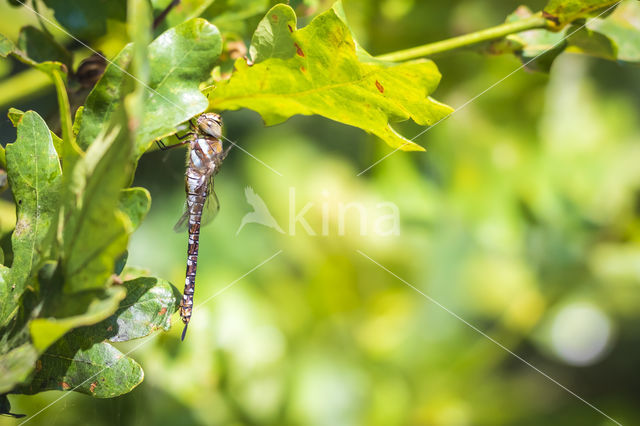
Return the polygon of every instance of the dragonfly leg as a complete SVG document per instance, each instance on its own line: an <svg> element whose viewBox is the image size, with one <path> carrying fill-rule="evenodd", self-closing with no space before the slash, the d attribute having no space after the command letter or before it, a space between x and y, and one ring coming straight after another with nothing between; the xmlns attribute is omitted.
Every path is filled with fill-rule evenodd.
<svg viewBox="0 0 640 426"><path fill-rule="evenodd" d="M182 136L181 136L176 133L175 135L178 140L182 140L188 137L196 135L192 132L189 132Z"/></svg>
<svg viewBox="0 0 640 426"><path fill-rule="evenodd" d="M156 144L160 150L166 150L168 149L165 143L160 139L159 139L155 141Z"/></svg>
<svg viewBox="0 0 640 426"><path fill-rule="evenodd" d="M230 146L224 150L222 155L221 160L224 160L227 156L229 152L230 152L234 145L232 145Z"/></svg>
<svg viewBox="0 0 640 426"><path fill-rule="evenodd" d="M156 143L159 148L159 149L164 151L184 145L190 142L190 139L186 139L188 140L181 141L176 144L170 145L168 147L165 143L160 140L156 140Z"/></svg>

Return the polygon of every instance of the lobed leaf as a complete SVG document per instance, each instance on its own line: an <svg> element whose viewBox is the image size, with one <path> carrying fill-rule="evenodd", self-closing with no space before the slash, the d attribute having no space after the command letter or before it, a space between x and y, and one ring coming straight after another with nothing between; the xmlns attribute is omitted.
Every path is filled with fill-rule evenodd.
<svg viewBox="0 0 640 426"><path fill-rule="evenodd" d="M33 394L48 390L71 390L100 398L108 398L118 396L130 391L143 381L143 371L139 364L119 351L111 345L105 342L92 344L82 340L75 331L58 341L45 352L38 361L35 371L30 383L17 387L11 393Z"/></svg>
<svg viewBox="0 0 640 426"><path fill-rule="evenodd" d="M145 93L144 101L145 107L144 116L138 118L140 126L136 135L136 155L140 155L147 150L154 140L175 133L175 127L205 110L207 106L207 100L198 89L199 84L207 79L221 51L221 37L216 27L202 19L194 19L177 26L165 32L150 44L148 50L150 66L150 75L149 88ZM115 109L120 105L123 82L129 77L124 72L131 60L131 46L127 46L107 68L106 72L88 97L78 135L78 142L81 148L86 149L101 131Z"/></svg>
<svg viewBox="0 0 640 426"><path fill-rule="evenodd" d="M115 313L97 324L77 328L58 340L44 352L37 364L35 374L29 383L16 388L11 392L31 394L46 390L72 390L98 397L113 397L130 391L142 381L143 373L140 366L108 344L101 341L107 339L113 342L125 341L146 336L159 329L169 330L171 315L177 310L180 292L168 282L153 277L141 277L123 283L122 287L111 288L120 295L127 294L120 302ZM112 309L113 298L89 311L84 318L94 322L107 309ZM49 321L46 325L35 320L31 322L32 337L35 323L43 337L47 338L46 332L57 332L56 326L62 324ZM12 389L14 385L25 380L23 375L20 380L15 381L5 389Z"/></svg>
<svg viewBox="0 0 640 426"><path fill-rule="evenodd" d="M17 127L21 120L24 115L24 112L16 108L9 108L8 114L7 114L14 127ZM61 157L62 151L62 147L63 143L62 139L53 132L54 131L49 130L54 146L59 157Z"/></svg>
<svg viewBox="0 0 640 426"><path fill-rule="evenodd" d="M557 30L559 30L578 19L590 16L596 12L600 12L617 4L621 0L550 0L543 10L544 16L550 21L554 23Z"/></svg>
<svg viewBox="0 0 640 426"><path fill-rule="evenodd" d="M84 335L87 339L92 338L107 339L112 342L126 341L146 336L159 329L169 331L171 323L171 315L178 309L181 293L167 281L153 277L140 277L123 283L123 287L127 289L127 296L120 304L118 310L110 317L96 325L78 330L78 333Z"/></svg>
<svg viewBox="0 0 640 426"><path fill-rule="evenodd" d="M62 173L60 163L49 131L43 119L35 112L27 111L17 125L17 141L6 146L6 156L8 177L15 201L17 212L17 222L12 237L13 263L7 278L11 297L5 300L0 309L0 325L4 324L6 320L18 307L17 302L28 284L28 280L46 258L49 248L45 240L55 228L58 210L58 199Z"/></svg>
<svg viewBox="0 0 640 426"><path fill-rule="evenodd" d="M360 128L379 137L393 147L405 150L424 150L420 146L396 133L388 122L411 119L421 125L431 125L453 112L451 108L428 97L438 86L440 74L433 61L421 60L398 64L379 61L356 51L356 45L347 26L332 9L318 16L305 28L297 31L295 14L289 6L279 4L269 11L257 29L251 48L259 62L249 65L243 58L236 61L234 73L229 80L210 90L210 108L216 110L252 109L260 113L267 125L278 124L297 114L309 115L316 114Z"/></svg>

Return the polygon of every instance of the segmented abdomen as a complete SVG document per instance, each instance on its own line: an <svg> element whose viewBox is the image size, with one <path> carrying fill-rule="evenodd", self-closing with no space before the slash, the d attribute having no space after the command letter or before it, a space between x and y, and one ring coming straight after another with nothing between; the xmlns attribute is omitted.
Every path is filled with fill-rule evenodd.
<svg viewBox="0 0 640 426"><path fill-rule="evenodd" d="M195 287L195 283L199 245L200 226L203 208L207 196L206 192L202 193L192 192L187 187L187 206L189 213L189 220L188 231L189 235L185 284L183 295L180 306L180 315L185 327L183 331L182 340L186 334L186 330L192 314ZM189 182L188 176L186 181Z"/></svg>

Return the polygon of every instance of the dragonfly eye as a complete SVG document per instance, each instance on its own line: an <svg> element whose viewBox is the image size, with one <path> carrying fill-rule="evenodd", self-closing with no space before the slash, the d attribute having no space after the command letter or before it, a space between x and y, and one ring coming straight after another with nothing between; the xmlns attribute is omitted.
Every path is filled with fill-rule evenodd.
<svg viewBox="0 0 640 426"><path fill-rule="evenodd" d="M221 128L222 124L220 116L216 114L212 113L207 113L202 115L198 119L198 126L202 132L207 134L216 138L220 138L222 133Z"/></svg>

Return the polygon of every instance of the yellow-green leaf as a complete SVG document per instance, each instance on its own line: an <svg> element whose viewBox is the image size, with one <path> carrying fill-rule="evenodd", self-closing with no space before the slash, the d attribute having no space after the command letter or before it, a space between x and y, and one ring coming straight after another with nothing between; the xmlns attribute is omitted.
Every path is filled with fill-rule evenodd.
<svg viewBox="0 0 640 426"><path fill-rule="evenodd" d="M587 17L595 12L599 12L608 8L612 8L621 0L550 0L544 9L543 13L546 18L553 22L558 30L562 29L566 25L578 19Z"/></svg>
<svg viewBox="0 0 640 426"><path fill-rule="evenodd" d="M431 125L452 112L451 108L429 97L438 86L441 76L435 64L428 59L399 64L377 61L356 53L356 45L347 26L332 9L318 16L305 28L297 30L295 12L288 6L279 4L269 11L257 29L252 46L252 51L259 62L251 65L241 58L235 63L235 71L229 80L210 90L210 108L218 111L248 108L259 112L268 126L279 123L296 114L310 115L315 114L362 129L379 137L391 146L405 150L423 150L423 148L398 134L389 123L411 119L421 125Z"/></svg>

